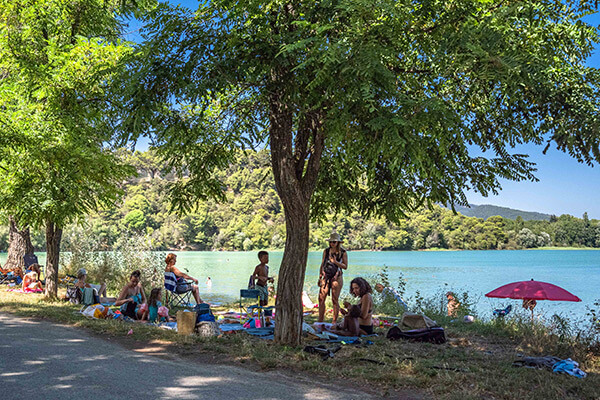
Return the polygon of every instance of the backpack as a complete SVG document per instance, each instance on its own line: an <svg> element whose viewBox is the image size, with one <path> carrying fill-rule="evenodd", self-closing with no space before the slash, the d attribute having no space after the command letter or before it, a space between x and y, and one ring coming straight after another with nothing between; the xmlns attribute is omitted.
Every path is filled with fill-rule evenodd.
<svg viewBox="0 0 600 400"><path fill-rule="evenodd" d="M82 292L78 287L74 286L67 287L67 291L66 295L68 300L73 304L80 304L82 300Z"/></svg>
<svg viewBox="0 0 600 400"><path fill-rule="evenodd" d="M83 288L81 302L86 305L97 304L100 302L99 297L96 293L95 289L93 288L89 288L85 287L87 288Z"/></svg>
<svg viewBox="0 0 600 400"><path fill-rule="evenodd" d="M198 304L194 307L193 311L197 313L196 324L200 323L201 322L214 322L215 318L210 308L210 305L205 303L200 303L202 304Z"/></svg>
<svg viewBox="0 0 600 400"><path fill-rule="evenodd" d="M402 339L414 341L419 342L427 342L437 344L441 344L446 342L446 338L445 333L443 328L439 327L428 328L422 329L418 329L406 331L401 331L399 327L395 326L389 329L386 337L391 340L395 340Z"/></svg>
<svg viewBox="0 0 600 400"><path fill-rule="evenodd" d="M325 260L325 264L323 268L323 271L325 275L327 280L331 280L336 274L338 271L339 267L331 262L329 259L330 256L329 247L326 251Z"/></svg>

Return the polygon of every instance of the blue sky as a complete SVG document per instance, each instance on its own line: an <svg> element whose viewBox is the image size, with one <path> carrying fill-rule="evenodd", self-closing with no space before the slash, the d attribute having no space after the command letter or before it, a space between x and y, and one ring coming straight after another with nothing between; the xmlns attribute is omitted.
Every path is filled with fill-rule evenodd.
<svg viewBox="0 0 600 400"><path fill-rule="evenodd" d="M471 204L490 204L529 211L535 211L558 215L563 214L569 214L580 217L587 211L591 218L600 219L600 201L595 197L600 195L600 164L592 167L579 163L566 154L551 148L545 155L541 154L544 147L532 145L523 145L517 151L522 154L529 154L530 160L536 163L539 182L514 182L505 180L501 181L502 189L498 195L491 195L486 198L474 192L468 192L467 196ZM600 43L588 61L588 65L600 68ZM198 0L168 0L174 4L179 4L191 8L197 8ZM128 39L133 40L138 39L137 30L140 26L135 22L131 22ZM587 22L596 26L600 26L600 15L596 14L585 18ZM139 142L138 148L143 149L148 146L146 142Z"/></svg>

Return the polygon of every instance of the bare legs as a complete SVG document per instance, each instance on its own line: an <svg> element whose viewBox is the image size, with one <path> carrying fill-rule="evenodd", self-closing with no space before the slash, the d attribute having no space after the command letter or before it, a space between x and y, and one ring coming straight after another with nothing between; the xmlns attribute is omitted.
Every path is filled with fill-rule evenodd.
<svg viewBox="0 0 600 400"><path fill-rule="evenodd" d="M192 292L195 300L197 304L203 303L199 295L199 289L197 285L192 285Z"/></svg>
<svg viewBox="0 0 600 400"><path fill-rule="evenodd" d="M340 276L338 279L332 282L332 288L331 293L332 291L333 313L333 318L332 323L336 324L339 314L340 307L339 302L339 298L343 285L343 278Z"/></svg>
<svg viewBox="0 0 600 400"><path fill-rule="evenodd" d="M332 323L336 324L339 313L340 308L339 303L339 297L342 289L343 283L343 279L340 275L336 280L332 281L331 286L331 291L333 307L333 314L334 312ZM328 285L324 285L320 288L319 295L319 317L318 321L323 322L326 309L326 299L328 295Z"/></svg>

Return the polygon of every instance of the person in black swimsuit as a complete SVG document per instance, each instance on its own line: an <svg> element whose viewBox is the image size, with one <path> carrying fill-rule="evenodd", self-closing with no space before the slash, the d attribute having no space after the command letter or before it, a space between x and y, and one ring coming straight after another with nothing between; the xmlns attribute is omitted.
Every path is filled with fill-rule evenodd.
<svg viewBox="0 0 600 400"><path fill-rule="evenodd" d="M369 283L364 278L358 277L351 281L350 292L353 296L360 298L360 300L357 305L359 306L361 311L358 320L360 329L369 335L374 333L372 317L373 309L372 289ZM348 302L344 302L345 309L341 309L342 314L347 315L349 310L352 305Z"/></svg>
<svg viewBox="0 0 600 400"><path fill-rule="evenodd" d="M341 292L343 284L343 270L347 269L348 263L348 258L346 250L341 247L342 241L339 234L333 232L328 240L329 244L328 248L324 250L322 262L320 269L319 282L320 291L319 292L319 322L323 322L325 313L325 304L327 296L331 294L333 306L333 318L332 322L336 324L340 309L339 302L339 296Z"/></svg>

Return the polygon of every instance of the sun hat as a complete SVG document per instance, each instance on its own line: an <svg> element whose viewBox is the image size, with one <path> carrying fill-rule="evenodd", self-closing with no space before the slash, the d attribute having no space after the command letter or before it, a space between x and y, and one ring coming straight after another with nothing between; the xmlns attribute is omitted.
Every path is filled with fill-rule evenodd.
<svg viewBox="0 0 600 400"><path fill-rule="evenodd" d="M343 242L343 241L340 236L337 232L332 232L328 240L326 241L331 242Z"/></svg>
<svg viewBox="0 0 600 400"><path fill-rule="evenodd" d="M87 273L86 269L82 268L78 270L77 275L78 278L84 275L87 275Z"/></svg>
<svg viewBox="0 0 600 400"><path fill-rule="evenodd" d="M167 307L163 306L162 306L158 308L158 312L157 313L159 316L164 317L168 316L168 311L169 311Z"/></svg>

